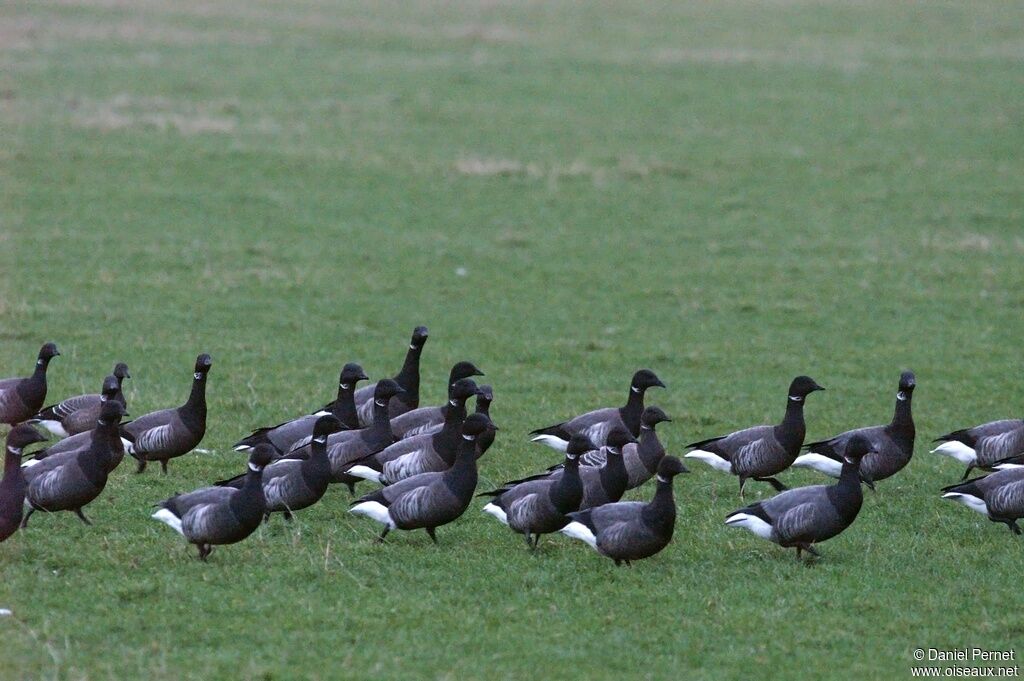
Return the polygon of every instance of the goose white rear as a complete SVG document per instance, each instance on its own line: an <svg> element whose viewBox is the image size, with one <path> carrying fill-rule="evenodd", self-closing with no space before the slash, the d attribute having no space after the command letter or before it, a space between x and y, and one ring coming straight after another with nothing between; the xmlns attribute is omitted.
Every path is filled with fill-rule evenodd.
<svg viewBox="0 0 1024 681"><path fill-rule="evenodd" d="M582 541L586 543L596 550L598 550L596 537L590 529L582 523L575 521L569 523L559 531L569 537Z"/></svg>
<svg viewBox="0 0 1024 681"><path fill-rule="evenodd" d="M184 536L181 519L179 518L167 509L161 508L151 515L152 518L157 520L166 524L183 536Z"/></svg>
<svg viewBox="0 0 1024 681"><path fill-rule="evenodd" d="M943 498L954 500L975 511L983 515L988 516L988 509L986 503L981 499L975 496L967 494L954 492L948 492L943 494Z"/></svg>
<svg viewBox="0 0 1024 681"><path fill-rule="evenodd" d="M568 445L568 441L553 435L539 435L531 439L531 441L542 444L564 453L566 450Z"/></svg>
<svg viewBox="0 0 1024 681"><path fill-rule="evenodd" d="M367 466L357 465L346 471L346 473L352 476L381 484L381 473Z"/></svg>
<svg viewBox="0 0 1024 681"><path fill-rule="evenodd" d="M722 472L731 473L731 465L729 461L716 454L702 450L694 450L685 454L683 458L695 459L703 462L710 466L714 469Z"/></svg>
<svg viewBox="0 0 1024 681"><path fill-rule="evenodd" d="M948 441L941 444L930 452L933 453L948 456L965 465L971 465L976 463L977 458L976 451L972 448L958 441Z"/></svg>
<svg viewBox="0 0 1024 681"><path fill-rule="evenodd" d="M363 515L372 519L386 526L390 529L396 529L396 525L392 519L388 510L383 504L375 501L368 501L359 503L351 508L350 512L357 515Z"/></svg>
<svg viewBox="0 0 1024 681"><path fill-rule="evenodd" d="M41 426L58 438L65 438L69 436L68 432L65 429L60 421L52 420L40 420L34 423L37 425Z"/></svg>
<svg viewBox="0 0 1024 681"><path fill-rule="evenodd" d="M488 503L483 507L482 511L491 515L504 524L508 525L506 512L494 503Z"/></svg>
<svg viewBox="0 0 1024 681"><path fill-rule="evenodd" d="M816 453L809 453L799 456L792 465L794 467L812 469L834 478L839 478L843 464L833 459Z"/></svg>
<svg viewBox="0 0 1024 681"><path fill-rule="evenodd" d="M757 536L771 541L772 526L762 519L752 515L744 513L738 513L726 519L725 524L731 527L738 527L746 529Z"/></svg>

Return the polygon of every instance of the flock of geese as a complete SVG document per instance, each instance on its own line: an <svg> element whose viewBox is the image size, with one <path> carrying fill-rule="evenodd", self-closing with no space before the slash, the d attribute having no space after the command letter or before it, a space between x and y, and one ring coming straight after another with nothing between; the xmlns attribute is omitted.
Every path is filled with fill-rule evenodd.
<svg viewBox="0 0 1024 681"><path fill-rule="evenodd" d="M666 386L650 369L634 373L625 405L595 410L531 433L533 440L564 453L564 458L550 468L478 494L478 461L493 444L498 429L488 416L494 390L473 380L484 375L472 362L457 362L448 376L446 404L426 407L419 406L420 356L429 335L425 327L415 328L401 370L391 378L356 387L369 378L358 363L346 364L341 370L336 398L319 410L248 434L233 447L248 454L247 468L238 476L158 502L153 516L183 535L205 561L214 546L241 542L277 512L287 519L320 501L331 484L342 483L355 495L356 485L369 480L380 488L353 501L350 511L381 524L380 541L392 530L425 530L436 543L436 529L462 517L476 495L488 498L482 510L524 537L527 547L536 548L542 535L557 532L585 542L618 565L655 555L672 540L676 515L672 479L688 470L680 459L666 453L655 429L670 418L658 407L644 405L648 389ZM189 398L181 405L128 420L122 382L131 377L127 365L118 363L98 394L77 395L46 407L48 365L59 353L55 343L44 344L31 376L0 380L0 422L14 426L7 435L4 472L0 487L0 543L25 526L35 511L72 511L88 525L83 509L103 492L109 476L127 454L136 459L138 474L157 461L165 474L169 461L195 450L203 440L207 420L206 383L213 362L207 353L197 356ZM909 370L900 376L894 415L889 424L856 429L805 445L804 404L810 394L825 389L806 375L795 378L789 386L784 416L778 424L755 426L691 443L686 457L738 478L740 498L749 480L770 484L778 494L730 513L724 521L779 545L818 556L816 545L841 533L855 521L863 502L862 484L871 488L901 471L912 458L915 435L911 406L916 380ZM952 457L968 467L960 482L943 489L943 497L957 501L1020 534L1017 521L1024 516L1024 420L995 421L942 436L933 452ZM836 483L789 489L776 477L790 467L810 468L837 479ZM650 502L621 501L625 492L656 478ZM25 448L47 440L41 429L63 439L29 454ZM974 467L993 472L968 480ZM475 399L474 413L466 413L469 400Z"/></svg>

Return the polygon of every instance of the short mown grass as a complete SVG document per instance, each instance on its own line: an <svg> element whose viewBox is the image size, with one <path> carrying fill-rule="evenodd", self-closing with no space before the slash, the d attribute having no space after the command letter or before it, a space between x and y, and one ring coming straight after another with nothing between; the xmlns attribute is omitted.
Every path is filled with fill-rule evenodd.
<svg viewBox="0 0 1024 681"><path fill-rule="evenodd" d="M117 359L130 363L129 410L137 415L183 401L196 353L213 354L207 453L175 460L167 477L122 466L90 510L92 528L68 514L40 516L0 548L3 679L580 678L714 679L907 678L915 647L1017 648L1024 634L1021 540L936 493L963 470L926 452L928 439L954 428L1022 413L1020 340L1024 333L1023 12L1012 3L769 3L488 3L85 0L5 3L0 19L0 376L27 372L40 343L53 339L65 353L50 368L52 397L94 390ZM789 379L806 372L828 388L806 405L810 438L889 419L900 369L916 370L917 454L907 470L868 496L859 520L812 564L721 522L739 503L735 480L699 466L676 482L679 516L675 540L662 554L624 570L565 537L546 538L537 554L475 507L431 544L425 533L395 534L378 546L373 522L349 516L343 488L287 526L279 519L201 565L178 535L148 518L153 502L240 471L244 461L229 446L250 428L309 411L331 397L340 364L359 360L374 378L394 373L414 325L431 327L423 365L425 403L438 403L450 363L469 358L487 371L501 433L481 468L485 486L556 462L553 451L528 443L529 430L597 406L619 403L635 368L652 367L670 387L649 396L675 420L660 429L672 454L689 441L780 418ZM783 476L792 485L821 481L799 470ZM754 482L748 499L768 492Z"/></svg>

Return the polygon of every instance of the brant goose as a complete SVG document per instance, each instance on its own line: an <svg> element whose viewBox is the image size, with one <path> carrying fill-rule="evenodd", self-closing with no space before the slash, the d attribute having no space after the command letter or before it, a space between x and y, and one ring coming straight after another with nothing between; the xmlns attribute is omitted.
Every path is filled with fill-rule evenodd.
<svg viewBox="0 0 1024 681"><path fill-rule="evenodd" d="M961 480L965 480L974 468L990 468L995 463L1024 453L1024 419L1006 419L987 423L970 428L955 431L937 438L933 442L942 442L932 452L952 457L967 467Z"/></svg>
<svg viewBox="0 0 1024 681"><path fill-rule="evenodd" d="M90 446L85 449L48 457L37 462L32 466L22 468L27 484L25 503L27 511L22 521L22 528L26 527L32 513L37 509L48 512L73 511L86 525L91 524L82 511L83 507L98 497L107 483L112 451L121 444L118 427L125 408L118 402L110 400L103 404Z"/></svg>
<svg viewBox="0 0 1024 681"><path fill-rule="evenodd" d="M126 451L138 460L137 474L144 472L148 461L159 461L163 472L167 474L167 464L169 460L189 453L201 442L205 433L207 409L206 400L206 379L212 365L212 358L206 353L198 355L195 364L191 392L188 399L181 407L153 412L122 425L122 435L131 442Z"/></svg>
<svg viewBox="0 0 1024 681"><path fill-rule="evenodd" d="M659 464L666 453L664 447L659 439L655 429L658 423L671 421L660 407L646 407L641 418L640 435L636 443L629 443L622 448L622 456L628 475L627 489L633 489L640 486L655 475ZM603 450L597 449L584 454L580 460L581 465L599 467L604 465L606 460ZM548 470L560 469L563 464L559 464Z"/></svg>
<svg viewBox="0 0 1024 681"><path fill-rule="evenodd" d="M650 370L642 369L635 373L631 382L628 400L625 406L618 408L607 408L595 410L558 424L532 431L532 440L564 452L571 435L578 433L586 434L598 447L604 445L610 431L615 427L624 427L635 437L639 434L646 390L652 387L665 387L664 383Z"/></svg>
<svg viewBox="0 0 1024 681"><path fill-rule="evenodd" d="M54 435L61 438L92 430L99 415L101 404L109 399L113 399L126 406L121 384L124 377L128 377L126 365L122 363L115 366L115 374L107 376L104 380L99 394L84 394L68 398L57 404L46 407L34 416L29 422L40 425ZM123 375L118 378L117 369L124 367Z"/></svg>
<svg viewBox="0 0 1024 681"><path fill-rule="evenodd" d="M47 389L46 371L52 358L61 354L54 343L48 342L40 349L33 374L24 378L9 378L0 380L0 423L15 425L29 419L41 409L45 400Z"/></svg>
<svg viewBox="0 0 1024 681"><path fill-rule="evenodd" d="M265 515L268 519L272 512L281 512L286 520L291 520L293 512L306 508L318 502L325 493L330 482L330 462L327 455L327 437L343 428L340 420L329 414L317 418L311 438L310 455L305 459L278 458L264 468L262 482L266 505ZM228 480L217 482L216 486L227 486L239 489L245 484L246 474Z"/></svg>
<svg viewBox="0 0 1024 681"><path fill-rule="evenodd" d="M362 429L337 432L328 438L327 451L331 466L331 482L345 484L354 495L354 485L361 479L348 474L348 470L356 461L375 454L395 442L388 415L388 405L394 396L400 395L403 389L394 380L385 379L375 383L374 412L374 421L372 425ZM309 457L310 447L307 445L294 450L284 457L288 459L300 459Z"/></svg>
<svg viewBox="0 0 1024 681"><path fill-rule="evenodd" d="M159 508L151 517L170 526L198 548L200 560L205 561L213 546L236 543L246 538L255 531L264 517L266 504L262 483L263 468L270 463L274 450L272 446L264 443L257 445L250 455L245 480L240 488L213 486L174 496L157 504Z"/></svg>
<svg viewBox="0 0 1024 681"><path fill-rule="evenodd" d="M432 432L440 429L444 423L444 405L431 407L421 407L405 413L392 419L391 427L396 437L400 440L427 432ZM462 361L454 365L450 372L446 389L448 393L457 381L467 378L485 375L472 362Z"/></svg>
<svg viewBox="0 0 1024 681"><path fill-rule="evenodd" d="M523 534L528 547L535 550L541 535L560 530L569 522L568 513L578 510L583 497L583 487L579 472L579 457L595 447L585 435L577 434L570 437L565 456L564 473L556 478L549 477L517 484L503 486L497 489L477 495L495 497L483 507L483 511L493 516L516 532Z"/></svg>
<svg viewBox="0 0 1024 681"><path fill-rule="evenodd" d="M453 465L447 471L425 473L405 479L393 485L382 488L353 502L352 513L369 517L385 526L378 539L381 542L391 529L413 530L423 528L436 544L436 528L456 520L465 512L471 502L478 478L476 463L476 438L486 430L490 420L482 414L473 414L465 419L459 450Z"/></svg>
<svg viewBox="0 0 1024 681"><path fill-rule="evenodd" d="M478 386L478 392L475 404L475 413L482 414L490 418L490 414L489 410L493 400L493 387L487 384ZM477 439L477 455L478 459L486 452L494 441L496 428L494 428L492 423Z"/></svg>
<svg viewBox="0 0 1024 681"><path fill-rule="evenodd" d="M426 326L419 326L414 329L403 366L393 379L404 391L395 396L389 404L388 417L393 418L419 407L420 358L423 348L428 338L428 331ZM365 427L374 421L374 401L376 382L355 390L355 399L360 425Z"/></svg>
<svg viewBox="0 0 1024 681"><path fill-rule="evenodd" d="M30 425L21 424L8 433L6 441L3 478L0 482L0 543L12 535L19 528L23 515L23 506L27 483L20 466L20 461L24 448L34 443L45 441L44 437Z"/></svg>
<svg viewBox="0 0 1024 681"><path fill-rule="evenodd" d="M336 417L342 427L355 429L359 427L354 402L354 392L356 383L361 380L368 380L361 366L355 363L349 363L344 366L340 375L337 399L324 407L324 409L312 415L306 415L274 426L257 429L234 445L234 451L249 451L257 444L264 442L273 446L279 455L307 444L311 439L315 424L320 416L329 414Z"/></svg>
<svg viewBox="0 0 1024 681"><path fill-rule="evenodd" d="M1000 464L997 472L943 488L943 497L954 500L986 516L992 521L1006 524L1012 533L1018 535L1022 533L1016 521L1024 517L1024 466Z"/></svg>
<svg viewBox="0 0 1024 681"><path fill-rule="evenodd" d="M686 446L695 449L683 457L701 460L717 470L739 476L740 497L743 498L743 488L748 478L770 483L776 491L786 490L785 486L773 477L790 466L798 455L805 436L805 425L803 412L804 400L810 393L824 389L808 376L797 376L790 385L785 415L781 423L775 426L767 425L757 426L738 431L731 434L692 443Z"/></svg>
<svg viewBox="0 0 1024 681"><path fill-rule="evenodd" d="M442 429L435 433L426 433L400 440L380 451L359 461L347 471L349 475L387 485L420 473L444 471L453 464L461 441L462 427L466 417L465 402L478 392L477 384L471 379L462 377L449 387L449 400L443 408L444 420Z"/></svg>
<svg viewBox="0 0 1024 681"><path fill-rule="evenodd" d="M623 563L631 566L631 561L650 557L661 551L672 539L676 516L672 481L677 474L689 472L675 456L666 456L658 463L656 491L651 502L618 502L568 514L571 521L560 530L565 535L585 542L601 554L614 560L617 566Z"/></svg>
<svg viewBox="0 0 1024 681"><path fill-rule="evenodd" d="M861 460L860 471L862 481L874 491L874 483L892 476L904 468L910 462L913 452L915 429L911 407L912 397L917 382L912 371L901 373L893 418L889 424L862 428L844 432L832 438L807 445L808 453L800 456L794 461L793 466L813 469L835 478L839 477L842 467L842 455L851 438L860 434L870 442L872 451Z"/></svg>
<svg viewBox="0 0 1024 681"><path fill-rule="evenodd" d="M623 448L636 441L625 428L616 426L608 433L606 445L599 450L599 454L605 462L601 467L584 466L578 471L583 484L583 499L578 510L585 510L592 507L619 501L627 488L628 475L623 458ZM564 473L564 469L557 467L540 474L508 482L506 487L535 480L560 478ZM587 458L585 453L582 458Z"/></svg>
<svg viewBox="0 0 1024 681"><path fill-rule="evenodd" d="M813 545L838 535L853 523L859 512L863 500L859 468L862 458L871 451L871 443L861 435L854 435L846 445L842 470L838 482L832 486L818 485L792 489L728 514L725 525L745 528L756 535L787 548L796 547L798 560L802 550L816 556L821 556Z"/></svg>

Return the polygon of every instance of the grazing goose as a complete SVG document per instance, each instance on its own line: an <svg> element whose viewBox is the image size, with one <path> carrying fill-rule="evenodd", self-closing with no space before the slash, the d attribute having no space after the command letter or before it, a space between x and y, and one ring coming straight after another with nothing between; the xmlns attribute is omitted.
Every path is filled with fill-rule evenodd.
<svg viewBox="0 0 1024 681"><path fill-rule="evenodd" d="M267 443L274 447L278 454L283 454L306 444L310 441L318 415L306 415L271 427L257 428L251 434L234 445L234 451L250 451L256 444ZM359 428L358 419L355 412L354 396L355 384L359 381L368 379L360 365L355 363L349 363L344 366L339 379L338 398L316 414L322 415L329 414L333 416L346 428Z"/></svg>
<svg viewBox="0 0 1024 681"><path fill-rule="evenodd" d="M461 441L462 426L466 416L465 402L479 391L473 379L465 378L457 380L449 389L449 399L444 408L443 428L435 433L426 433L401 440L370 456L360 460L346 472L353 476L387 485L420 473L444 471L453 464Z"/></svg>
<svg viewBox="0 0 1024 681"><path fill-rule="evenodd" d="M327 451L331 466L331 483L344 483L354 495L354 485L361 479L348 474L348 469L359 460L377 453L395 442L388 415L388 405L393 396L401 394L403 389L392 379L385 379L376 383L374 401L374 421L372 426L356 430L347 430L335 433L328 438ZM309 444L289 452L285 458L290 459L308 458L310 451Z"/></svg>
<svg viewBox="0 0 1024 681"><path fill-rule="evenodd" d="M661 551L672 539L676 516L672 481L677 474L689 472L675 456L666 456L658 463L656 491L651 502L621 502L608 504L569 514L570 522L560 530L565 535L585 542L601 554L613 559L617 566L624 562L628 567L632 561L650 557Z"/></svg>
<svg viewBox="0 0 1024 681"><path fill-rule="evenodd" d="M9 378L0 380L0 423L15 425L29 419L41 409L45 400L47 389L46 371L52 358L61 354L54 343L48 342L40 349L33 374L24 378Z"/></svg>
<svg viewBox="0 0 1024 681"><path fill-rule="evenodd" d="M34 443L45 441L44 437L30 425L21 424L8 433L6 441L3 478L0 482L0 543L12 535L19 528L23 515L23 507L27 484L20 466L20 461L24 448Z"/></svg>
<svg viewBox="0 0 1024 681"><path fill-rule="evenodd" d="M388 414L391 419L419 407L420 358L423 348L428 338L428 330L424 325L414 329L403 366L393 379L404 391L397 394L388 405L389 409ZM355 399L360 425L365 427L374 421L374 401L376 382L355 390Z"/></svg>
<svg viewBox="0 0 1024 681"><path fill-rule="evenodd" d="M306 508L318 502L327 490L331 475L326 443L329 435L342 429L341 420L330 414L317 418L311 438L310 455L305 459L278 458L263 469L262 483L266 504L266 517L275 512L281 512L286 520L291 520L293 512ZM239 489L245 484L246 474L214 484L221 486L227 486Z"/></svg>
<svg viewBox="0 0 1024 681"><path fill-rule="evenodd" d="M786 490L785 486L773 477L790 466L798 455L805 436L805 426L803 410L805 398L812 392L825 389L808 376L797 376L790 385L785 415L781 423L775 426L767 425L757 426L738 431L731 434L691 443L687 447L696 448L684 457L703 461L715 469L738 476L741 499L746 481L751 478L770 483L776 491Z"/></svg>
<svg viewBox="0 0 1024 681"><path fill-rule="evenodd" d="M82 511L83 507L98 497L107 483L112 451L120 445L119 424L125 408L118 402L112 400L104 403L89 448L48 457L29 467L22 468L27 484L25 503L27 510L22 522L22 528L26 527L32 513L37 509L48 512L73 511L86 525L91 524Z"/></svg>
<svg viewBox="0 0 1024 681"><path fill-rule="evenodd" d="M392 419L391 427L396 437L400 440L424 433L439 430L444 423L444 413L445 405L430 407L421 407L405 413ZM451 388L457 381L475 376L485 375L472 362L460 361L452 367L446 389L449 393Z"/></svg>
<svg viewBox="0 0 1024 681"><path fill-rule="evenodd" d="M813 469L835 478L839 477L842 467L842 455L851 438L859 433L871 443L871 452L862 459L860 466L861 480L874 491L874 483L892 476L904 468L911 461L915 437L915 428L912 416L911 404L916 382L913 372L905 371L900 377L894 414L890 424L863 428L847 431L827 440L811 443L805 447L810 451L794 460L793 466Z"/></svg>
<svg viewBox="0 0 1024 681"><path fill-rule="evenodd" d="M660 462L666 452L655 430L658 423L671 421L660 407L645 407L641 420L640 435L637 442L625 445L622 449L622 456L628 475L627 489L633 489L640 486L655 475ZM602 449L595 449L582 456L581 465L591 467L599 467L604 465L606 458ZM562 464L550 469L561 468Z"/></svg>
<svg viewBox="0 0 1024 681"><path fill-rule="evenodd" d="M970 428L954 431L938 438L933 442L942 442L932 452L952 457L967 467L961 480L965 480L974 468L990 468L995 463L1024 453L1024 419L1006 419L987 423Z"/></svg>
<svg viewBox="0 0 1024 681"><path fill-rule="evenodd" d="M248 471L241 488L225 487L207 487L189 493L179 494L157 504L159 508L151 517L168 525L197 547L200 560L205 561L214 546L236 543L246 538L255 531L263 519L267 507L262 484L263 468L269 464L274 453L273 447L264 443L256 446L249 456Z"/></svg>
<svg viewBox="0 0 1024 681"><path fill-rule="evenodd" d="M604 445L611 430L615 427L625 427L635 438L639 434L646 390L652 387L665 387L664 383L650 370L643 369L636 372L632 379L627 403L623 407L598 409L584 414L564 422L532 431L532 441L544 444L557 450L564 452L571 434L583 433L598 446Z"/></svg>
<svg viewBox="0 0 1024 681"><path fill-rule="evenodd" d="M601 466L581 466L579 472L583 485L583 499L578 510L583 510L596 506L619 501L627 489L628 475L622 455L623 448L636 441L624 427L615 427L609 432L607 444L598 451L605 463ZM553 470L518 480L511 481L505 484L510 486L536 480L549 479L556 479L564 474L563 468L555 467Z"/></svg>
<svg viewBox="0 0 1024 681"><path fill-rule="evenodd" d="M169 460L189 453L201 442L205 433L207 409L206 400L206 379L212 365L212 359L205 353L198 356L195 363L191 392L188 399L181 407L153 412L122 425L122 435L131 442L127 452L138 460L137 474L144 472L148 461L159 461L163 472L167 474L167 464Z"/></svg>
<svg viewBox="0 0 1024 681"><path fill-rule="evenodd" d="M528 547L536 549L541 535L558 531L570 521L567 514L578 509L583 497L583 487L579 472L579 456L593 450L594 446L586 436L577 434L570 437L563 466L565 472L557 478L545 478L507 486L477 495L495 497L483 507L483 511L493 516L516 532L523 534Z"/></svg>
<svg viewBox="0 0 1024 681"><path fill-rule="evenodd" d="M817 485L792 489L729 514L726 519L726 526L745 528L756 535L787 548L796 547L798 560L802 550L816 556L821 556L813 545L838 535L853 523L859 512L863 500L859 468L862 458L871 451L871 442L860 435L854 435L846 445L842 471L838 482L832 486Z"/></svg>
<svg viewBox="0 0 1024 681"><path fill-rule="evenodd" d="M454 464L447 471L425 473L405 479L398 483L380 489L353 502L352 513L369 517L385 526L378 539L381 542L391 529L411 530L425 529L433 542L437 543L436 528L456 520L465 512L471 502L478 478L476 463L476 438L487 429L489 419L480 413L468 416L463 424L462 441Z"/></svg>
<svg viewBox="0 0 1024 681"><path fill-rule="evenodd" d="M1013 534L1020 535L1022 532L1016 521L1024 517L1024 466L1012 465L1003 469L1004 463L997 472L954 485L943 488L943 497L956 501L986 516L993 522L1005 523Z"/></svg>
<svg viewBox="0 0 1024 681"><path fill-rule="evenodd" d="M32 422L42 426L56 436L62 438L75 434L92 430L99 415L100 405L108 399L114 399L126 406L122 386L124 378L130 378L127 365L123 363L116 363L113 374L104 378L100 394L84 394L68 398L56 404L45 407L33 417Z"/></svg>

